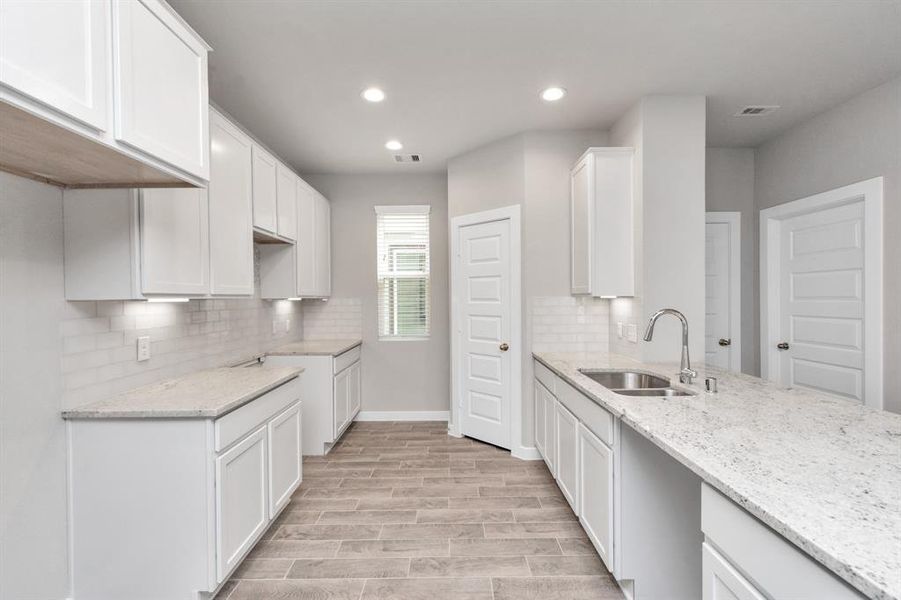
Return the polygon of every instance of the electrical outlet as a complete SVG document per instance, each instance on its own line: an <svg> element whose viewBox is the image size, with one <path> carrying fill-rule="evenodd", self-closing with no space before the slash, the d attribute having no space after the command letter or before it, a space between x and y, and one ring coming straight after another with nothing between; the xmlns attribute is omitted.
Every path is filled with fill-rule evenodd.
<svg viewBox="0 0 901 600"><path fill-rule="evenodd" d="M628 341L636 344L638 340L637 335L637 325L633 323L629 323L626 327L626 332Z"/></svg>
<svg viewBox="0 0 901 600"><path fill-rule="evenodd" d="M624 338L623 337L623 323L621 322L617 322L616 327L617 337L620 339Z"/></svg>
<svg viewBox="0 0 901 600"><path fill-rule="evenodd" d="M148 361L151 357L150 336L141 336L136 339L137 353L137 361Z"/></svg>

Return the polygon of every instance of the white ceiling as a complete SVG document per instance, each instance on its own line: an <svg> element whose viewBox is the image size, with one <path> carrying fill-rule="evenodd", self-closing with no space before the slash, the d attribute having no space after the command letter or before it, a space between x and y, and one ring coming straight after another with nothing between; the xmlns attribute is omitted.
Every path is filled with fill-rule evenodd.
<svg viewBox="0 0 901 600"><path fill-rule="evenodd" d="M708 96L708 146L754 146L810 116L901 74L901 0L875 1L536 1L399 1L171 0L173 7L215 48L210 60L211 98L301 172L400 172L445 170L447 159L494 140L525 130L607 128L639 97L649 94L703 94ZM422 165L397 165L383 145L390 137L402 140L406 151L423 154ZM740 119L731 116L746 104L777 104L783 108L770 116ZM568 88L568 97L554 105L539 101L539 91L552 83ZM368 104L359 95L368 85L382 86L389 97L382 104Z"/></svg>

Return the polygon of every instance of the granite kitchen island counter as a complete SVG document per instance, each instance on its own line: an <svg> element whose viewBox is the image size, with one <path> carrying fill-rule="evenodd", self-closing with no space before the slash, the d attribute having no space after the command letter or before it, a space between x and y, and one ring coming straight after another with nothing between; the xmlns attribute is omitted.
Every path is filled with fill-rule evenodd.
<svg viewBox="0 0 901 600"><path fill-rule="evenodd" d="M787 390L761 379L701 365L696 383L689 386L678 385L678 365L643 363L627 357L604 354L564 354L536 352L533 356L557 375L619 418L626 424L868 597L897 600L901 597L901 416L873 409L806 390ZM614 393L580 373L579 369L631 369L669 377L677 388L690 388L697 395L681 397L630 397ZM703 391L704 376L718 377L719 393L710 394Z"/></svg>
<svg viewBox="0 0 901 600"><path fill-rule="evenodd" d="M254 367L226 367L200 371L184 376L141 387L77 408L62 411L62 417L68 419L174 418L217 418L237 408L296 377L302 372L303 368L258 366Z"/></svg>
<svg viewBox="0 0 901 600"><path fill-rule="evenodd" d="M268 352L267 355L274 356L337 356L362 344L362 339L344 339L342 340L304 340L284 345Z"/></svg>

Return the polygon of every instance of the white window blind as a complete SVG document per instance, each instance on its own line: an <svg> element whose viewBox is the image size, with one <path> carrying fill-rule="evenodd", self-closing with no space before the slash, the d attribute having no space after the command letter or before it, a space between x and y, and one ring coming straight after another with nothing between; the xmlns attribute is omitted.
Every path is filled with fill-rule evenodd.
<svg viewBox="0 0 901 600"><path fill-rule="evenodd" d="M420 338L429 336L430 315L429 205L416 205L412 206L376 206L377 224L377 253L379 338Z"/></svg>

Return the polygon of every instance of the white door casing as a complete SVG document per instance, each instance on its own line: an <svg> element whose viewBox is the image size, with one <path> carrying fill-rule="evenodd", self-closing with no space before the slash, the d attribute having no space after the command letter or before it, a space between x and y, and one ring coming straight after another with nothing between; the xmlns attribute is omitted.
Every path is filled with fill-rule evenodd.
<svg viewBox="0 0 901 600"><path fill-rule="evenodd" d="M740 212L707 212L706 217L706 287L705 364L741 372L741 295Z"/></svg>
<svg viewBox="0 0 901 600"><path fill-rule="evenodd" d="M883 180L878 177L761 211L761 375L786 386L804 387L836 395L877 408L882 408L882 214ZM789 344L787 349L778 349L780 343Z"/></svg>
<svg viewBox="0 0 901 600"><path fill-rule="evenodd" d="M454 218L451 225L452 261L452 421L449 432L454 435L466 435L512 450L513 455L532 458L535 450L522 448L521 363L520 210L518 205Z"/></svg>

